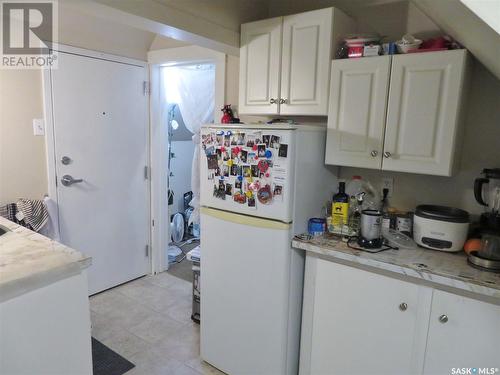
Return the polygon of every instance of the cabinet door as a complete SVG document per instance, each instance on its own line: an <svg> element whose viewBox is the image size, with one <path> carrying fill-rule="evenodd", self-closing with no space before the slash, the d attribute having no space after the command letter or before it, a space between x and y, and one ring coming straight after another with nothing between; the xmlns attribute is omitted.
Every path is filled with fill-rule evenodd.
<svg viewBox="0 0 500 375"><path fill-rule="evenodd" d="M330 63L332 55L331 49L332 41L332 28L333 8L328 8L284 17L283 26L283 45L281 83L281 98L283 102L280 108L280 113L284 115L327 115Z"/></svg>
<svg viewBox="0 0 500 375"><path fill-rule="evenodd" d="M500 306L483 302L437 290L433 291L432 305L424 371L425 374L446 374L453 373L451 368L500 368Z"/></svg>
<svg viewBox="0 0 500 375"><path fill-rule="evenodd" d="M328 120L328 126L325 162L328 164L381 169L387 97L387 92L389 81L390 55L370 58L350 60L333 60L332 65Z"/></svg>
<svg viewBox="0 0 500 375"><path fill-rule="evenodd" d="M420 372L423 359L423 351L419 352L416 348L425 346L431 291L427 288L384 276L316 258L312 258L316 263L316 273L313 298L310 297L308 274L311 270L311 257L308 256L306 266L306 286L304 300L304 311L301 347L301 374L411 374ZM312 314L308 314L307 302L313 300ZM310 347L310 358L304 352ZM429 298L423 298L426 292ZM309 325L305 321L309 316Z"/></svg>
<svg viewBox="0 0 500 375"><path fill-rule="evenodd" d="M241 33L239 95L239 112L245 114L275 114L279 113L279 89L281 54L282 17L274 18L241 25Z"/></svg>
<svg viewBox="0 0 500 375"><path fill-rule="evenodd" d="M452 51L397 55L393 57L392 64L385 138L383 168L385 170L401 171L428 174L450 176L452 172L454 154L458 136L458 117L466 53L465 49Z"/></svg>

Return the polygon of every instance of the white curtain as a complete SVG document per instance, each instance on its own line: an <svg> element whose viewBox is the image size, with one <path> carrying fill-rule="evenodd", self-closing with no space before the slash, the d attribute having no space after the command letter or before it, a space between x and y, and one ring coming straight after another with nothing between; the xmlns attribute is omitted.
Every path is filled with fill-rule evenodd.
<svg viewBox="0 0 500 375"><path fill-rule="evenodd" d="M190 218L190 223L199 224L199 202L200 194L199 157L200 129L203 124L214 122L215 98L215 66L210 64L204 64L200 65L193 65L166 67L162 68L162 89L165 94L163 106L165 113L168 104L176 103L178 106L187 129L194 134L192 138L195 148L192 163L191 188L193 194L193 198L190 204L194 209L193 213Z"/></svg>

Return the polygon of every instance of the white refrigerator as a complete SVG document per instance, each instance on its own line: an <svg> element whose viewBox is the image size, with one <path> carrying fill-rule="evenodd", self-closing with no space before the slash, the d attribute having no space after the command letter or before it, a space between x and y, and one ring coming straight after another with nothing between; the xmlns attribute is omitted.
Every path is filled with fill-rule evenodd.
<svg viewBox="0 0 500 375"><path fill-rule="evenodd" d="M200 171L201 238L201 358L227 374L298 374L304 262L304 253L291 248L291 241L294 234L306 232L308 219L320 215L323 207L337 188L337 169L324 164L326 126L314 125L261 124L257 125L205 125L201 130Z"/></svg>

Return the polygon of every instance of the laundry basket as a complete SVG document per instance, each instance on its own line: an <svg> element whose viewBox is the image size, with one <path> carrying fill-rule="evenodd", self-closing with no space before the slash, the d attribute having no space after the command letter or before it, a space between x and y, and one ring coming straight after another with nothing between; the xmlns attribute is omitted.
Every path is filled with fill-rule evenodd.
<svg viewBox="0 0 500 375"><path fill-rule="evenodd" d="M195 322L199 324L200 322L200 295L201 291L200 286L200 256L201 258L200 250L200 246L198 245L186 254L187 259L193 263L192 268L193 273L192 296L192 312L191 319Z"/></svg>

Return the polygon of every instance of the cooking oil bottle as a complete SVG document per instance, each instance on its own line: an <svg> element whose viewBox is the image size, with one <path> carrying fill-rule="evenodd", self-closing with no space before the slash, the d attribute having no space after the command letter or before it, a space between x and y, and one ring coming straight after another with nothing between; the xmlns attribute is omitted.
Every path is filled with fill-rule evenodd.
<svg viewBox="0 0 500 375"><path fill-rule="evenodd" d="M332 203L332 224L336 233L344 233L344 227L348 225L349 203L349 196L345 192L345 182L339 182L338 193L333 196Z"/></svg>

